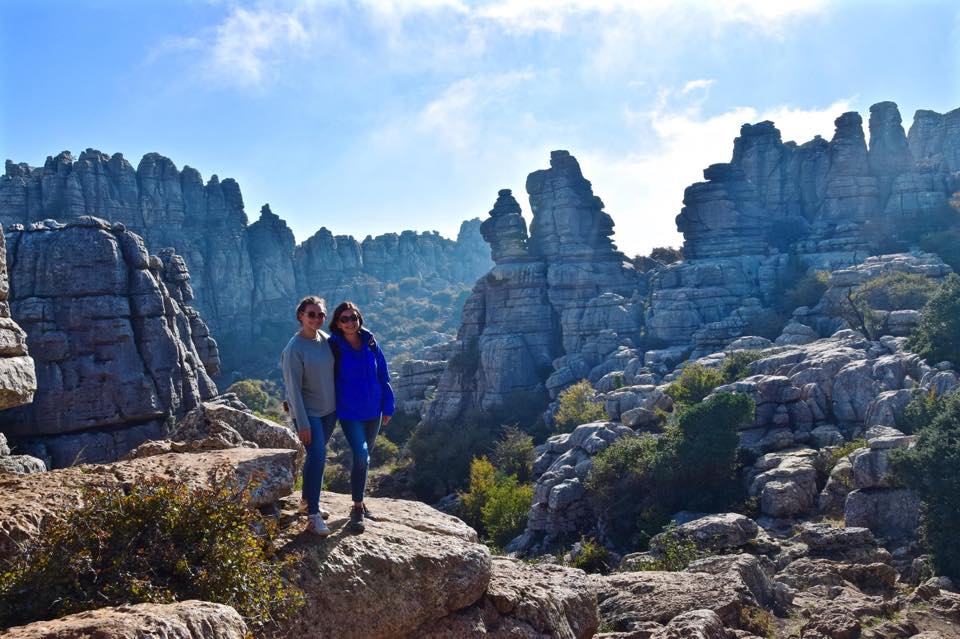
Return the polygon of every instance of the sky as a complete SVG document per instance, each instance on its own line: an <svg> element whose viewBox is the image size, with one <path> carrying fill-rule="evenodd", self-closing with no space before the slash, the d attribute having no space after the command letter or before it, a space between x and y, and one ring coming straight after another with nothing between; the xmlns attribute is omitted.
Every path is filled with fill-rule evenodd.
<svg viewBox="0 0 960 639"><path fill-rule="evenodd" d="M960 5L954 1L713 0L709 2L658 0L315 0L309 1L5 0L0 5L0 157L37 166L60 150L120 152L136 166L143 154L156 151L203 174L238 180L251 223L264 203L287 222L301 242L322 226L357 238L405 229L434 230L454 238L463 219L487 216L500 188L511 188L529 220L526 174L549 166L549 150L567 149L575 156L615 223L615 242L628 256L683 242L675 227L685 186L702 179L703 167L728 160L741 124L771 119L789 141L832 136L834 118L852 109L867 117L870 104L887 99L898 103L907 129L917 108L943 112L960 107Z"/></svg>

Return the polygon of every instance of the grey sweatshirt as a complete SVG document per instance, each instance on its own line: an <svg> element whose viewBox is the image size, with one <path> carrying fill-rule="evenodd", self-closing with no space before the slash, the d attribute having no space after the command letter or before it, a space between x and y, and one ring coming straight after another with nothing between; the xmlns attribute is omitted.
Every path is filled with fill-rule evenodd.
<svg viewBox="0 0 960 639"><path fill-rule="evenodd" d="M334 356L327 341L328 335L322 331L318 331L317 339L311 340L303 337L298 333L291 338L281 355L281 367L287 399L295 429L309 428L308 416L323 417L335 411Z"/></svg>

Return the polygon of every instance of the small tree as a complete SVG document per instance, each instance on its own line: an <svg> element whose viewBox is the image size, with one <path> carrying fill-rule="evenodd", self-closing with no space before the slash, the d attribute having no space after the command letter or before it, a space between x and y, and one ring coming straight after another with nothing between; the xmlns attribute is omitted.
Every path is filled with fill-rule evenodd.
<svg viewBox="0 0 960 639"><path fill-rule="evenodd" d="M532 484L520 484L515 476L508 476L497 479L488 496L486 504L482 507L482 518L485 530L491 541L498 547L502 547L515 537L523 532L532 501L533 489Z"/></svg>
<svg viewBox="0 0 960 639"><path fill-rule="evenodd" d="M474 458L470 466L470 474L469 491L458 493L461 500L461 516L466 523L482 534L484 533L483 510L495 485L495 469L486 457Z"/></svg>
<svg viewBox="0 0 960 639"><path fill-rule="evenodd" d="M504 432L503 436L494 448L491 458L496 470L506 476L515 475L520 483L529 482L531 478L534 458L534 446L532 437L517 427L508 427Z"/></svg>
<svg viewBox="0 0 960 639"><path fill-rule="evenodd" d="M960 526L960 396L953 394L943 401L938 412L931 422L918 428L915 447L891 450L890 461L894 476L905 485L919 493L923 504L923 523L920 534L932 553L934 565L939 573L955 579L960 578L960 547L956 542L956 532Z"/></svg>
<svg viewBox="0 0 960 639"><path fill-rule="evenodd" d="M934 363L946 360L960 363L960 276L951 273L936 291L923 309L921 319L914 332L907 341L907 348L923 357L929 362Z"/></svg>
<svg viewBox="0 0 960 639"><path fill-rule="evenodd" d="M603 405L596 397L596 393L587 380L581 380L561 392L558 398L559 406L554 418L557 432L570 432L581 424L608 419Z"/></svg>

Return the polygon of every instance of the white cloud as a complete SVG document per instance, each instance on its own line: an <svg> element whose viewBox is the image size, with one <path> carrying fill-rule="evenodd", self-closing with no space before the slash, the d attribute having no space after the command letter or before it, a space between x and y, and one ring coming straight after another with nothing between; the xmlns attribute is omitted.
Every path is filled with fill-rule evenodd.
<svg viewBox="0 0 960 639"><path fill-rule="evenodd" d="M595 191L605 202L607 212L614 216L617 245L628 254L645 253L654 246L682 244L682 237L676 231L674 218L681 210L684 187L703 179L702 170L711 164L730 161L733 144L742 123L773 120L782 133L784 141L793 139L801 143L819 134L830 140L834 129L833 120L842 112L851 110L851 98L838 100L822 109L806 109L783 106L761 112L751 107L740 107L706 118L697 110L677 109L667 110L657 109L645 115L655 137L653 144L646 150L623 157L613 155L601 149L591 149L575 152L587 177L593 182Z"/></svg>
<svg viewBox="0 0 960 639"><path fill-rule="evenodd" d="M694 91L707 89L716 82L712 79L698 79L696 80L692 80L686 83L680 93L686 94Z"/></svg>
<svg viewBox="0 0 960 639"><path fill-rule="evenodd" d="M476 9L477 15L501 24L505 29L520 33L538 31L562 32L571 26L579 26L578 20L586 16L615 16L619 19L634 17L653 18L682 13L689 19L723 23L748 23L764 30L777 29L780 22L791 17L818 11L824 6L826 0L781 0L777 2L766 0L723 0L707 3L684 0L495 0Z"/></svg>
<svg viewBox="0 0 960 639"><path fill-rule="evenodd" d="M415 118L414 127L417 132L448 148L460 151L469 149L481 143L484 127L495 124L487 117L489 107L509 101L513 90L535 77L531 71L516 71L507 73L464 78L451 85L437 98L428 103ZM528 125L530 114L517 113L515 118L525 118Z"/></svg>
<svg viewBox="0 0 960 639"><path fill-rule="evenodd" d="M285 50L294 49L306 45L310 38L299 16L294 12L274 12L264 9L254 11L238 8L233 10L226 20L215 28L210 48L210 71L227 82L243 86L258 86L263 82L267 59Z"/></svg>

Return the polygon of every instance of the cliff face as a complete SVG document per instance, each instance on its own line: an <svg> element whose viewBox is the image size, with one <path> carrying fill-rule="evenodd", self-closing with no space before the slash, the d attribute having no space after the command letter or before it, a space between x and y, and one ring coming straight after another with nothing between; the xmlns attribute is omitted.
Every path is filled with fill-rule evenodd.
<svg viewBox="0 0 960 639"><path fill-rule="evenodd" d="M265 205L258 220L249 226L240 189L233 179L219 180L215 174L205 185L198 171L185 165L181 172L170 160L155 153L145 155L136 169L119 153L109 156L89 148L76 159L68 151L49 158L41 168L6 161L6 174L0 178L0 224L26 224L50 218L66 222L88 214L118 222L142 236L151 251L172 246L190 270L196 305L220 343L225 373L261 374L275 365L276 355L295 326L291 311L297 297L310 293L325 295L332 304L350 297L361 303L372 301L387 283L406 277L437 277L453 283L470 282L489 268L490 262L479 238L479 222L465 223L456 242L432 233L387 234L359 242L348 236L335 236L324 228L298 247L287 224Z"/></svg>
<svg viewBox="0 0 960 639"><path fill-rule="evenodd" d="M20 326L11 318L9 299L10 292L7 265L6 239L0 229L0 410L17 406L31 402L36 388L36 380L33 361L28 353L26 335ZM0 455L9 454L9 449L5 449L5 443L0 441Z"/></svg>
<svg viewBox="0 0 960 639"><path fill-rule="evenodd" d="M564 150L551 153L550 168L530 174L526 185L533 215L529 236L520 207L508 189L500 191L496 203L480 229L492 252L495 267L478 282L464 306L457 342L448 350L452 358L439 379L435 399L428 404L428 421L453 419L471 408L491 409L506 403L515 392L547 398L548 380L559 358L573 358L588 371L619 345L632 345L631 339L640 333L640 318L627 299L635 294L642 281L611 242L613 223L582 173L576 159Z"/></svg>
<svg viewBox="0 0 960 639"><path fill-rule="evenodd" d="M0 430L51 466L60 467L79 461L112 461L145 440L162 436L167 418L179 416L218 392L207 371L215 372L219 363L217 346L196 311L187 305L192 295L188 273L181 257L168 250L160 257L148 255L142 239L119 224L112 225L89 216L67 224L52 222L25 227L14 225L9 232L10 308L13 316L23 327L36 365L37 389L32 403L0 413Z"/></svg>
<svg viewBox="0 0 960 639"><path fill-rule="evenodd" d="M684 261L657 273L651 282L654 292L646 323L651 335L672 345L690 345L702 355L737 336L760 305L769 305L788 266L788 253L804 267L832 270L855 265L876 252L894 252L884 247L898 241L910 249L909 234L936 227L950 211L948 200L960 187L960 108L945 115L919 110L909 135L905 134L896 104L882 101L869 109L870 147L866 143L861 115L851 112L837 117L835 134L829 142L819 137L802 145L783 141L772 121L744 125L734 145L731 163L710 165L703 173L707 181L688 186L676 225L684 235Z"/></svg>

